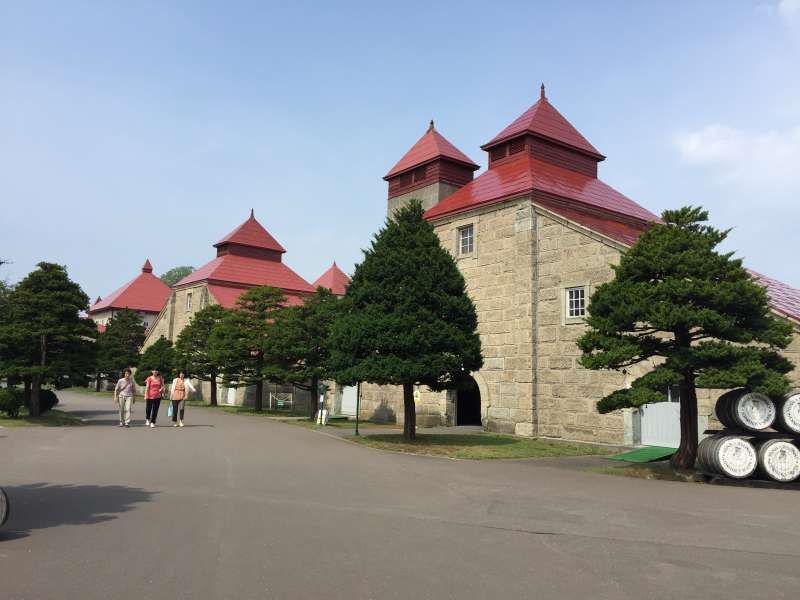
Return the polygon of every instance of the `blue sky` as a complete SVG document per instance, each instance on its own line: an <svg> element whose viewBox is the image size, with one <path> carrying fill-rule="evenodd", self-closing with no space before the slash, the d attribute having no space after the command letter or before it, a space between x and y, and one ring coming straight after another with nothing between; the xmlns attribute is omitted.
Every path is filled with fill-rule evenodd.
<svg viewBox="0 0 800 600"><path fill-rule="evenodd" d="M63 263L91 297L107 294L134 275L148 256L159 274L178 264L202 265L215 255L211 245L246 218L250 210L288 250L284 261L311 282L335 260L350 272L386 215L386 184L381 178L435 118L439 130L481 166L487 162L479 147L537 100L539 83L545 81L549 99L608 159L600 165L600 177L653 212L690 203L707 206L716 225L734 228L728 244L755 269L800 288L796 238L800 211L800 0L693 2L410 2L399 3L135 2L0 2L0 257L13 261L0 269L0 278L17 281L41 259Z"/></svg>

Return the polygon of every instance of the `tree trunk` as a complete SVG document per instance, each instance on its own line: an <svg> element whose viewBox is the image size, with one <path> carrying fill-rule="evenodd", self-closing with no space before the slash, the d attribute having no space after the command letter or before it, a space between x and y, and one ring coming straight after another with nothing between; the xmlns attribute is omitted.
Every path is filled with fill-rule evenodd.
<svg viewBox="0 0 800 600"><path fill-rule="evenodd" d="M413 384L409 383L405 383L403 387L404 413L404 429L403 434L404 440L411 441L416 440L416 412L415 408Z"/></svg>
<svg viewBox="0 0 800 600"><path fill-rule="evenodd" d="M256 412L263 412L263 396L264 384L263 380L259 379L255 385L256 389L255 391L254 408Z"/></svg>
<svg viewBox="0 0 800 600"><path fill-rule="evenodd" d="M698 412L696 390L694 376L685 377L684 381L680 386L680 419L681 437L679 447L671 460L671 467L678 469L690 469L694 468L697 455L698 443Z"/></svg>
<svg viewBox="0 0 800 600"><path fill-rule="evenodd" d="M100 393L101 389L101 374L97 373L96 377L95 386L95 391Z"/></svg>
<svg viewBox="0 0 800 600"><path fill-rule="evenodd" d="M315 419L316 411L319 407L319 393L318 389L319 385L319 381L318 377L313 377L311 380L311 400L309 410L309 419L313 421Z"/></svg>
<svg viewBox="0 0 800 600"><path fill-rule="evenodd" d="M30 405L32 394L32 384L30 376L25 376L24 381L24 400L26 405Z"/></svg>
<svg viewBox="0 0 800 600"><path fill-rule="evenodd" d="M217 376L216 372L212 371L210 381L210 406L217 406Z"/></svg>

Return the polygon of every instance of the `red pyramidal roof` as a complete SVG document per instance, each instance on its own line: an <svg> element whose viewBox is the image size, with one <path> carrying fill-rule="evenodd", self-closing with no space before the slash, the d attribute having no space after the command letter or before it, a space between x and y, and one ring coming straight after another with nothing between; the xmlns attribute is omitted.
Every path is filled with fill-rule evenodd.
<svg viewBox="0 0 800 600"><path fill-rule="evenodd" d="M761 285L766 289L772 308L778 312L797 321L800 321L800 290L794 288L780 281L770 278L748 269L748 271L755 281Z"/></svg>
<svg viewBox="0 0 800 600"><path fill-rule="evenodd" d="M129 308L137 311L157 313L161 310L171 293L170 288L157 277L152 274L153 268L148 259L142 267L142 271L138 276L110 294L104 299L99 299L89 308L89 314L94 314L106 310Z"/></svg>
<svg viewBox="0 0 800 600"><path fill-rule="evenodd" d="M432 120L429 127L425 133L387 174L384 178L386 180L403 172L439 158L445 158L469 166L476 170L479 166L452 144L436 130Z"/></svg>
<svg viewBox="0 0 800 600"><path fill-rule="evenodd" d="M283 253L285 250L265 228L255 219L253 210L251 209L250 217L243 223L214 245L216 247L235 244L235 245L246 246L271 250Z"/></svg>
<svg viewBox="0 0 800 600"><path fill-rule="evenodd" d="M521 195L538 192L564 199L579 207L598 209L645 221L658 220L658 217L598 179L536 159L526 154L520 154L518 158L488 170L432 208L424 214L428 220L468 210Z"/></svg>
<svg viewBox="0 0 800 600"><path fill-rule="evenodd" d="M316 288L320 286L328 289L335 294L341 296L345 294L346 288L349 284L351 280L349 276L340 269L334 260L334 264L313 283L313 287Z"/></svg>
<svg viewBox="0 0 800 600"><path fill-rule="evenodd" d="M489 142L483 145L481 149L486 149L501 142L521 134L526 133L537 135L581 151L601 160L605 158L592 144L559 113L547 99L544 93L543 84L540 100L504 129Z"/></svg>

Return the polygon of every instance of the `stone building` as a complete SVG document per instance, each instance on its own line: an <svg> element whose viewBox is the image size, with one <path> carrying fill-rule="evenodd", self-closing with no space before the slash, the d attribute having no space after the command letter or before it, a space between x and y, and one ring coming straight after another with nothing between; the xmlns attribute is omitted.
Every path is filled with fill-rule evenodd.
<svg viewBox="0 0 800 600"><path fill-rule="evenodd" d="M662 414L661 405L600 415L595 406L603 396L626 385L639 374L589 371L578 365L579 350L575 342L585 330L584 315L593 289L614 276L611 267L657 216L598 179L598 165L606 158L558 112L545 96L544 85L538 101L481 148L488 153L488 169L473 180L477 165L431 126L387 175L389 214L413 198L421 200L438 236L457 261L477 310L485 366L473 375L473 389L436 393L423 388L416 392L419 425L482 424L491 431L614 444L653 443L644 433L678 427L677 403L663 403L668 412ZM795 324L798 334L786 355L800 366L800 291L763 276L756 277L768 289L775 312ZM361 417L403 420L402 395L398 388L362 384ZM701 428L712 416L714 393L701 396ZM791 375L800 385L800 368Z"/></svg>
<svg viewBox="0 0 800 600"><path fill-rule="evenodd" d="M141 317L145 327L149 329L169 297L171 292L169 287L153 274L153 268L148 258L144 264L139 275L104 298L98 298L88 311L89 317L97 324L100 331L104 331L109 321L119 311L126 308L136 311Z"/></svg>
<svg viewBox="0 0 800 600"><path fill-rule="evenodd" d="M196 312L210 304L217 304L232 309L240 295L250 288L257 286L270 286L282 289L290 306L302 303L304 297L314 293L317 284L343 291L350 279L334 264L312 286L282 261L286 251L277 241L256 219L252 211L250 217L243 223L214 245L216 252L215 258L176 283L149 331L144 344L145 349L161 337L174 342ZM309 394L288 386L265 386L265 406L276 396L281 403L290 402L295 405L312 401ZM219 389L219 402L229 404L252 404L254 388L242 388ZM208 383L200 387L201 395L206 398L209 392Z"/></svg>

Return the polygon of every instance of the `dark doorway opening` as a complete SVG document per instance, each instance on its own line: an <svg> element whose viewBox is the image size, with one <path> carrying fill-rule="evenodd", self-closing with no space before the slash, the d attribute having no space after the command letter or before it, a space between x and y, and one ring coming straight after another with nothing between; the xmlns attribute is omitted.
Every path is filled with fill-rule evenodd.
<svg viewBox="0 0 800 600"><path fill-rule="evenodd" d="M476 382L473 378L469 378L462 388L457 390L456 407L456 425L481 425L481 405L480 392Z"/></svg>

